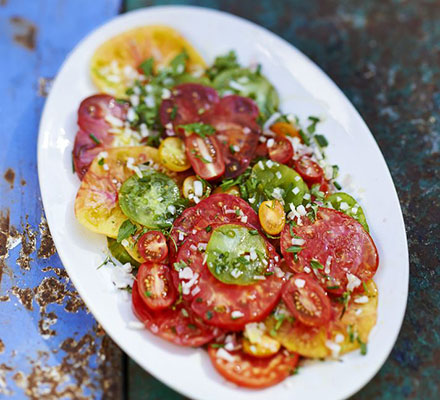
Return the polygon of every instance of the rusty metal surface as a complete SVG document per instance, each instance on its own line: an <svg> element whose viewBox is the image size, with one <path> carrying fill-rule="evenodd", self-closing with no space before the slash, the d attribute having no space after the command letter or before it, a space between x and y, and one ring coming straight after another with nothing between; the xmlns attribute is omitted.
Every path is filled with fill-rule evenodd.
<svg viewBox="0 0 440 400"><path fill-rule="evenodd" d="M0 52L3 56L0 65L0 125L1 129L0 156L0 398L29 399L93 399L97 398L116 399L122 398L123 357L121 352L105 334L88 311L70 281L57 255L43 212L39 192L36 163L36 143L40 116L44 102L44 96L50 88L50 78L55 75L64 58L74 45L92 29L119 12L120 0L103 0L95 2L84 0L1 0L0 5Z"/></svg>

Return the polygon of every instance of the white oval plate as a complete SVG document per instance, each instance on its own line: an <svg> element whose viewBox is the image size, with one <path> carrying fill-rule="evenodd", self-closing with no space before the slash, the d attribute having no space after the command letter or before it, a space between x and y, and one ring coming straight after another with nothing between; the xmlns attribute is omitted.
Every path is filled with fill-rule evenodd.
<svg viewBox="0 0 440 400"><path fill-rule="evenodd" d="M40 126L38 146L38 170L43 202L52 235L60 257L75 286L90 310L114 341L134 360L153 375L174 389L194 399L214 400L235 399L336 399L346 398L358 390L370 380L383 364L391 350L398 335L406 307L409 274L407 245L404 225L399 203L391 177L378 147L365 123L349 101L330 79L314 64L294 47L270 32L250 22L222 12L194 7L169 6L147 8L119 16L92 33L78 45L66 60L57 77L46 103ZM280 93L282 108L285 112L293 112L303 117L316 114L325 120L318 128L329 140L328 156L331 162L339 164L344 188L359 199L366 213L380 256L380 267L375 278L379 289L378 322L371 334L366 357L354 352L342 357L343 362L329 361L308 365L300 369L299 375L289 378L288 383L259 391L242 389L226 383L211 365L206 352L200 349L181 348L166 342L145 331L129 329L127 323L135 320L129 301L113 289L106 268L96 269L104 257L105 237L88 232L74 218L73 205L79 182L71 167L71 153L76 130L76 113L81 100L97 91L90 81L88 63L95 49L103 42L116 34L137 26L157 23L169 25L182 33L210 63L217 55L232 49L236 50L242 64L257 62L262 63L263 71L274 84Z"/></svg>

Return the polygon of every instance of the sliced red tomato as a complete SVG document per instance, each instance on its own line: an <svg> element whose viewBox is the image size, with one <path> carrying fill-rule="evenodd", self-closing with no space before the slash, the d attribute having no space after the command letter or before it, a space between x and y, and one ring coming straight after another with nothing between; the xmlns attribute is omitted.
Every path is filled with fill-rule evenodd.
<svg viewBox="0 0 440 400"><path fill-rule="evenodd" d="M290 141L284 136L277 136L273 139L274 143L268 149L269 156L271 160L280 163L284 164L291 160L294 152L293 147Z"/></svg>
<svg viewBox="0 0 440 400"><path fill-rule="evenodd" d="M165 264L153 263L144 263L140 265L137 275L138 288L141 298L150 310L162 310L173 304L177 297L176 289L173 284L169 267Z"/></svg>
<svg viewBox="0 0 440 400"><path fill-rule="evenodd" d="M208 113L215 104L219 101L219 97L216 91L212 88L198 84L192 83L186 83L174 87L172 91L172 96L168 99L162 101L159 113L161 122L168 134L178 134L174 130L174 126L198 122L201 121L203 114ZM167 124L171 124L171 130L169 125Z"/></svg>
<svg viewBox="0 0 440 400"><path fill-rule="evenodd" d="M207 136L203 138L196 134L192 134L184 139L188 158L196 174L202 178L208 180L213 180L221 176L225 171L225 164L221 150L217 140L214 136Z"/></svg>
<svg viewBox="0 0 440 400"><path fill-rule="evenodd" d="M182 346L186 346L199 347L213 340L217 335L221 334L221 330L210 327L203 323L201 319L195 316L188 304L182 302L175 305L175 307L156 312L149 309L145 304L141 297L136 281L132 289L132 303L133 311L139 320L154 334L166 340Z"/></svg>
<svg viewBox="0 0 440 400"><path fill-rule="evenodd" d="M258 139L261 132L260 128L256 121L259 113L258 108L251 99L234 95L230 95L222 98L211 112L203 117L204 122L208 123L215 127L217 132L216 135L222 148L226 166L225 177L232 178L241 174L248 166L255 154L258 143Z"/></svg>
<svg viewBox="0 0 440 400"><path fill-rule="evenodd" d="M172 271L175 284L182 284L192 280L194 281L190 291L182 294L186 300L192 300L191 306L196 315L200 316L207 324L219 327L226 330L241 330L247 323L263 320L270 312L279 300L284 283L283 279L278 277L274 274L262 277L262 280L255 284L247 285L233 285L223 283L212 275L205 263L204 254L200 249L200 245L208 242L215 227L222 224L212 225L212 230L202 229L190 235L179 251L177 258L177 263L182 263L192 269L192 276L187 279L180 279L177 271ZM266 242L268 254L268 268L272 273L279 262L279 257L271 244Z"/></svg>
<svg viewBox="0 0 440 400"><path fill-rule="evenodd" d="M303 156L299 160L295 161L294 166L295 170L299 173L305 182L309 185L316 183L320 183L323 179L324 173L323 169L315 162L308 157Z"/></svg>
<svg viewBox="0 0 440 400"><path fill-rule="evenodd" d="M258 389L272 386L284 380L294 371L299 359L298 354L291 354L284 350L271 357L265 358L259 358L248 355L241 351L227 352L222 348L216 348L209 346L208 353L213 364L217 371L226 379L240 386ZM229 355L228 357L222 356L221 352L225 352Z"/></svg>
<svg viewBox="0 0 440 400"><path fill-rule="evenodd" d="M302 224L294 227L287 223L282 233L280 241L281 251L289 268L296 272L303 272L305 267L309 268L318 279L322 287L330 293L340 294L346 291L348 281L347 274L351 274L365 282L373 277L377 269L379 260L377 250L371 237L363 228L361 224L351 217L341 212L327 208L319 208L314 223L307 217L303 217ZM293 238L295 244L291 243Z"/></svg>
<svg viewBox="0 0 440 400"><path fill-rule="evenodd" d="M288 308L296 319L308 326L321 326L325 325L329 322L332 315L332 310L330 301L326 293L313 276L303 273L293 275L283 289L282 298Z"/></svg>
<svg viewBox="0 0 440 400"><path fill-rule="evenodd" d="M175 221L169 237L169 254L170 262L174 262L178 249L186 239L188 235L194 231L194 233L216 223L231 223L240 222L245 223L257 229L261 229L258 216L249 204L244 200L236 196L224 193L218 193L210 196L194 206L186 209Z"/></svg>
<svg viewBox="0 0 440 400"><path fill-rule="evenodd" d="M75 138L73 153L73 159L75 170L79 178L82 179L96 155L107 147L110 147L115 137L108 131L113 127L106 119L106 115L124 121L128 107L119 103L111 96L102 94L98 94L89 97L81 102L78 112L78 120L79 130Z"/></svg>
<svg viewBox="0 0 440 400"><path fill-rule="evenodd" d="M268 157L268 151L266 143L259 143L257 146L255 154L255 157L259 157L266 158Z"/></svg>
<svg viewBox="0 0 440 400"><path fill-rule="evenodd" d="M167 257L168 253L168 248L167 244L166 239L162 232L158 231L148 231L140 237L137 243L139 253L142 258L149 262L159 262L163 260Z"/></svg>

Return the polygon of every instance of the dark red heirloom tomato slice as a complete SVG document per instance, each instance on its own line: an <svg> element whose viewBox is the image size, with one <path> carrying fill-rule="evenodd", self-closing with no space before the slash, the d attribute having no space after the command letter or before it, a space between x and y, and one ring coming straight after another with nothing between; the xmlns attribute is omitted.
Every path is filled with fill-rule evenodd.
<svg viewBox="0 0 440 400"><path fill-rule="evenodd" d="M117 103L113 97L108 95L100 94L86 98L80 105L78 112L78 120L79 130L75 138L73 153L73 159L75 170L81 180L89 167L89 166L98 153L111 145L114 139L113 135L108 131L112 127L110 123L106 121L106 116L110 116L124 121L128 106Z"/></svg>
<svg viewBox="0 0 440 400"><path fill-rule="evenodd" d="M219 101L219 97L216 91L212 88L198 84L192 83L186 83L177 86L172 89L172 96L168 99L162 101L159 112L161 124L165 127L168 134L179 133L174 131L174 127L178 125L182 125L201 121L202 114L206 113ZM170 122L173 128L170 130L167 126Z"/></svg>
<svg viewBox="0 0 440 400"><path fill-rule="evenodd" d="M306 183L310 185L316 183L320 183L323 179L324 173L321 167L315 162L308 157L301 157L299 160L295 161L294 166L295 170L299 173Z"/></svg>
<svg viewBox="0 0 440 400"><path fill-rule="evenodd" d="M310 268L323 288L334 294L340 294L345 291L348 282L347 273L351 274L365 282L371 279L377 270L379 259L375 245L371 237L363 228L361 224L351 217L341 212L332 209L320 207L317 212L316 220L312 223L308 217L302 218L302 224L291 228L287 223L282 233L280 241L281 251L289 267L296 272L303 272L305 267ZM291 253L292 243L291 229L297 240L300 238L304 241L301 245L302 251Z"/></svg>
<svg viewBox="0 0 440 400"><path fill-rule="evenodd" d="M196 205L185 210L175 221L172 229L170 233L169 248L169 254L170 262L173 263L177 252L176 248L180 247L190 233L196 232L216 223L230 223L241 222L251 226L256 229L260 229L260 225L258 216L249 204L244 200L236 196L223 193L219 193L210 196Z"/></svg>
<svg viewBox="0 0 440 400"><path fill-rule="evenodd" d="M139 253L141 257L150 262L159 262L163 260L167 257L168 253L168 248L167 244L166 239L162 232L158 231L148 231L140 237L137 243Z"/></svg>
<svg viewBox="0 0 440 400"><path fill-rule="evenodd" d="M290 141L286 137L280 136L275 136L273 145L268 148L269 157L273 161L284 164L291 160L293 156L293 147Z"/></svg>
<svg viewBox="0 0 440 400"><path fill-rule="evenodd" d="M167 265L156 263L144 263L140 265L137 275L138 288L141 298L150 310L162 310L173 304L177 297L177 293L172 281L170 269Z"/></svg>
<svg viewBox="0 0 440 400"><path fill-rule="evenodd" d="M329 322L332 315L332 310L330 301L326 293L313 276L303 273L293 275L283 289L282 298L288 308L292 313L294 317L304 324L310 326L321 326L325 325Z"/></svg>
<svg viewBox="0 0 440 400"><path fill-rule="evenodd" d="M222 148L226 166L225 177L232 178L241 174L247 167L254 156L258 144L258 140L260 133L260 128L256 121L259 112L257 106L251 99L234 95L223 97L210 113L203 116L203 121L215 127L217 132L217 137Z"/></svg>
<svg viewBox="0 0 440 400"><path fill-rule="evenodd" d="M221 334L221 330L207 326L201 319L194 315L189 306L183 302L175 305L175 307L156 312L149 309L143 301L138 289L136 281L132 289L132 303L133 311L137 318L154 334L166 340L181 346L186 346L199 347L213 340L217 335Z"/></svg>
<svg viewBox="0 0 440 400"><path fill-rule="evenodd" d="M208 180L213 180L223 175L225 168L225 164L221 150L216 138L213 136L207 136L203 138L196 134L191 134L190 136L185 138L185 145L188 158L196 174L202 178Z"/></svg>
<svg viewBox="0 0 440 400"><path fill-rule="evenodd" d="M235 351L229 353L233 359L229 360L219 356L218 352L225 350L211 347L207 350L213 364L216 369L225 379L243 387L259 389L269 387L281 382L289 376L294 370L300 357L296 354L291 354L286 351L279 352L272 357L264 358L259 358L248 355L241 351Z"/></svg>

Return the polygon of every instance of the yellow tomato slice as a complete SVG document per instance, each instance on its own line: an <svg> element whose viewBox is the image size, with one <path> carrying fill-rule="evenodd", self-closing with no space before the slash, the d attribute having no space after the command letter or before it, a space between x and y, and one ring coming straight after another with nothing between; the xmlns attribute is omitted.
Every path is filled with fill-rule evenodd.
<svg viewBox="0 0 440 400"><path fill-rule="evenodd" d="M366 285L367 289L367 294L358 294L354 295L347 308L342 318L332 322L329 327L316 328L308 327L298 323L289 322L286 318L276 330L277 321L273 315L267 318L265 322L268 331L271 332L273 338L290 351L297 353L305 357L314 358L323 358L332 356L332 352L331 347L339 349L338 354L341 355L354 350L360 348L361 343L367 343L371 329L375 326L377 317L378 292L374 281L370 280ZM357 303L361 297L364 302ZM284 313L288 313L287 309Z"/></svg>
<svg viewBox="0 0 440 400"><path fill-rule="evenodd" d="M284 208L280 201L276 200L268 200L261 203L258 214L261 225L265 232L271 235L276 235L280 233L283 229L285 224L285 215Z"/></svg>
<svg viewBox="0 0 440 400"><path fill-rule="evenodd" d="M238 186L236 185L233 186L225 190L221 187L220 186L216 188L213 192L213 194L222 193L229 194L235 196L240 197L240 190Z"/></svg>
<svg viewBox="0 0 440 400"><path fill-rule="evenodd" d="M185 145L181 138L175 137L168 137L161 142L159 149L159 157L162 165L166 167L172 171L179 172L184 171L190 168L191 166L186 154Z"/></svg>
<svg viewBox="0 0 440 400"><path fill-rule="evenodd" d="M120 34L108 40L97 49L92 57L90 70L92 79L94 83L100 91L119 97L126 97L125 92L128 86L132 86L135 80L140 78L137 69L142 62L151 57L155 59L155 69L168 65L173 58L185 49L189 57L187 66L189 73L204 69L206 65L203 59L193 47L176 31L170 27L158 25L153 25L135 28Z"/></svg>
<svg viewBox="0 0 440 400"><path fill-rule="evenodd" d="M116 238L121 225L127 218L122 212L118 204L118 189L123 182L134 173L132 169L127 169L127 161L130 157L134 159L133 165L141 164L149 161L158 162L158 158L157 149L145 146L138 146L134 147L124 147L110 148L106 150L108 154L103 163L100 157L96 157L90 166L82 181L76 197L74 207L76 216L79 222L89 229L95 232L100 233L112 238Z"/></svg>
<svg viewBox="0 0 440 400"><path fill-rule="evenodd" d="M291 124L287 122L277 122L270 126L270 130L271 130L277 134L282 136L286 136L297 137L302 140L301 136L298 129L294 126Z"/></svg>

